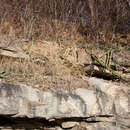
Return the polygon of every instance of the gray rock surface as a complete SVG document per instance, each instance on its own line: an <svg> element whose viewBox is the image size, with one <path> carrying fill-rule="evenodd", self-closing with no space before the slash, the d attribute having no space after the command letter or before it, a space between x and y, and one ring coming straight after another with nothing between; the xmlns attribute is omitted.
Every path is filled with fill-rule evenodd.
<svg viewBox="0 0 130 130"><path fill-rule="evenodd" d="M84 80L89 83L90 86L89 89L82 88L78 88L71 92L65 92L63 91L54 93L50 92L43 92L36 88L32 88L32 87L20 84L16 84L0 83L0 124L1 128L25 128L31 128L58 129L69 128L75 130L84 130L82 129L91 130L125 130L130 129L130 88L122 86L118 86L113 83L102 80L101 79L84 77Z"/></svg>

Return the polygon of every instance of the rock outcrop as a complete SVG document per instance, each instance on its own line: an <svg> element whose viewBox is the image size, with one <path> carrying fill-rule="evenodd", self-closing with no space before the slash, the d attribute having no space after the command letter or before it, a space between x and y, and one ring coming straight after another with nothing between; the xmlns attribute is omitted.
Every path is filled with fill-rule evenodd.
<svg viewBox="0 0 130 130"><path fill-rule="evenodd" d="M7 128L14 129L23 129L27 128L38 129L56 129L60 130L64 129L81 130L126 130L130 129L130 88L123 86L118 86L113 83L102 80L101 79L84 77L84 80L89 83L90 87L86 89L84 88L78 88L71 92L64 92L64 90L60 92L53 93L48 91L49 92L43 92L36 88L32 88L32 87L20 84L10 84L2 82L0 84L0 127L3 129Z"/></svg>

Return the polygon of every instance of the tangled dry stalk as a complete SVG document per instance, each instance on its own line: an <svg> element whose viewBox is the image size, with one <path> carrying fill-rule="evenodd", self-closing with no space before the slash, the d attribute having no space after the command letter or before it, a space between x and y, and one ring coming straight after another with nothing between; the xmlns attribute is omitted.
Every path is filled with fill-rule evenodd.
<svg viewBox="0 0 130 130"><path fill-rule="evenodd" d="M7 57L1 57L0 64L0 72L3 77L0 77L10 82L14 81L18 81L36 84L40 84L43 88L43 84L46 82L46 78L50 76L55 77L57 76L62 77L62 82L66 76L72 77L72 75L80 77L84 72L83 67L81 63L81 59L88 61L86 54L84 52L84 47L90 49L86 47L90 46L95 47L97 42L99 45L110 44L118 44L118 42L115 38L116 32L122 32L122 24L129 26L129 17L130 19L129 6L130 6L128 0L100 0L96 1L92 0L52 0L25 0L21 1L13 0L1 0L0 3L0 21L0 47L8 49L10 47L14 46L17 48L21 47L24 52L31 57L31 60L20 60ZM129 31L126 27L125 33L129 33ZM68 79L67 82L71 82L71 78ZM78 54L83 52L82 57ZM42 64L41 61L46 61ZM127 39L126 43L127 45L128 41ZM35 62L37 59L37 63Z"/></svg>

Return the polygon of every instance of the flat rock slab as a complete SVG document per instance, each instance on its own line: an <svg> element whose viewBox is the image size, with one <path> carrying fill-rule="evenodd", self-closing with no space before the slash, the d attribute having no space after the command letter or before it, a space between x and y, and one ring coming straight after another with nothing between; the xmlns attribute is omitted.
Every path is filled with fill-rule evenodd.
<svg viewBox="0 0 130 130"><path fill-rule="evenodd" d="M103 80L95 78L91 78L85 77L84 80L89 83L90 86L89 89L79 88L71 92L66 92L62 91L54 93L50 92L43 92L36 88L32 88L32 87L20 84L16 84L0 83L0 118L9 118L9 121L13 119L15 123L15 120L21 120L20 125L22 122L25 126L25 120L27 119L28 124L32 125L33 127L37 125L41 126L45 123L40 123L41 121L49 123L53 126L60 126L65 128L72 127L76 125L80 122L84 122L88 123L90 122L95 123L93 122L108 123L110 127L117 127L130 128L130 89L120 86L115 85L110 82L107 82ZM35 123L35 125L32 123L30 124L30 120ZM4 122L4 126L9 123ZM1 122L0 120L0 126L3 126ZM94 128L95 126L93 123L92 127ZM113 124L114 123L117 125L113 126Z"/></svg>

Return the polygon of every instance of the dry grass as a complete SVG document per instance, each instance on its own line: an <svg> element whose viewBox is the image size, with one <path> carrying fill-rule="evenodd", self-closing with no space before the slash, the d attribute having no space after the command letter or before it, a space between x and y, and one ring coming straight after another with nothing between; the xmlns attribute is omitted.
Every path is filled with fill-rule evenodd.
<svg viewBox="0 0 130 130"><path fill-rule="evenodd" d="M43 42L35 41L34 43L30 42L23 42L23 47L31 57L29 58L32 58L27 60L23 59L18 59L9 57L1 56L0 65L0 73L1 79L2 79L7 82L20 82L28 84L32 86L38 85L39 88L44 89L48 89L48 86L53 91L54 91L56 86L60 88L56 88L60 90L62 89L62 85L64 85L64 87L70 83L71 83L71 77L75 76L77 77L81 75L80 71L76 65L76 62L71 61L71 59L66 59L71 55L71 51L75 53L72 47L66 55L67 48L61 46L55 43L51 42ZM68 88L69 86L65 88L70 90L74 88L74 85L72 88ZM71 56L75 58L75 54ZM38 61L40 62L36 62L36 59L40 60ZM43 63L40 61L44 60L44 62ZM61 57L65 57L62 60ZM52 87L49 86L53 84Z"/></svg>
<svg viewBox="0 0 130 130"><path fill-rule="evenodd" d="M9 82L21 82L29 84L33 86L38 84L40 88L45 88L53 86L51 90L55 90L55 86L59 86L59 91L62 87L65 89L73 89L66 86L77 86L76 84L74 85L73 80L76 80L80 82L79 84L83 82L79 77L84 74L84 69L83 71L82 65L91 60L85 55L84 47L91 46L95 49L97 42L99 46L106 43L119 43L114 37L117 30L119 30L118 26L123 23L129 19L128 9L128 5L127 0L115 0L113 4L113 0L100 0L97 2L92 3L87 1L77 0L36 0L26 0L22 1L12 0L1 0L0 3L3 6L0 6L0 47L14 46L15 43L19 47L25 52L29 55L31 60L25 60L15 59L7 57L0 57L0 74L1 78ZM90 6L95 8L92 11L90 8ZM36 64L36 58L38 61ZM41 61L45 61L42 64ZM85 86L84 82L82 86ZM128 39L126 45L129 41Z"/></svg>
<svg viewBox="0 0 130 130"><path fill-rule="evenodd" d="M66 90L71 90L76 88L77 87L86 87L85 83L84 82L81 78L82 76L86 74L84 68L84 64L88 64L91 62L90 58L85 52L84 48L81 47L83 46L78 46L75 44L68 45L64 46L62 44L62 46L54 42L37 41L34 41L30 42L23 42L22 45L22 49L24 49L24 51L30 55L30 59L26 60L22 59L18 59L2 56L1 55L0 66L0 73L1 79L2 79L7 82L21 82L32 86L36 86L42 89L43 90L49 90L47 89L54 91L63 89ZM99 46L93 46L92 47L94 51L97 55L103 55L104 50L100 51ZM127 50L122 46L122 52L121 50L118 52L122 53ZM127 59L129 59L129 53L128 55L126 51L126 53L123 59L125 59L127 54ZM91 46L86 48L89 50ZM37 58L38 62L35 62ZM121 46L120 48L117 49L121 49ZM43 61L45 62L40 62Z"/></svg>
<svg viewBox="0 0 130 130"><path fill-rule="evenodd" d="M96 42L100 42L100 38L105 42L113 41L113 35L119 29L120 25L124 24L124 23L128 24L128 19L130 18L129 11L129 4L127 0L114 0L116 1L110 0L100 0L96 2L93 0L89 2L80 0L54 0L56 1L48 0L42 0L44 1L36 0L26 0L22 1L12 0L13 1L5 0L7 1L1 0L0 3L2 5L0 8L0 34L8 35L12 37L28 39L32 40L36 39L40 39L60 41L64 41L77 42L85 40L82 35L87 35L87 39Z"/></svg>
<svg viewBox="0 0 130 130"><path fill-rule="evenodd" d="M71 40L77 39L78 34L77 34L79 26L79 25L73 17L78 17L79 13L78 11L76 14L72 14L71 9L73 7L72 11L76 10L76 3L74 1L69 1L69 0L65 2L64 0L60 1L54 1L48 0L50 1L45 0L41 1L31 0L22 1L22 2L14 0L10 2L10 1L6 0L8 1L1 1L0 4L3 5L0 9L1 14L0 15L0 33L1 35L5 35L12 36L16 38L22 38L31 40L34 39L38 39L53 40L57 41L62 40L67 40L73 41ZM76 15L77 16L72 16L72 15Z"/></svg>

